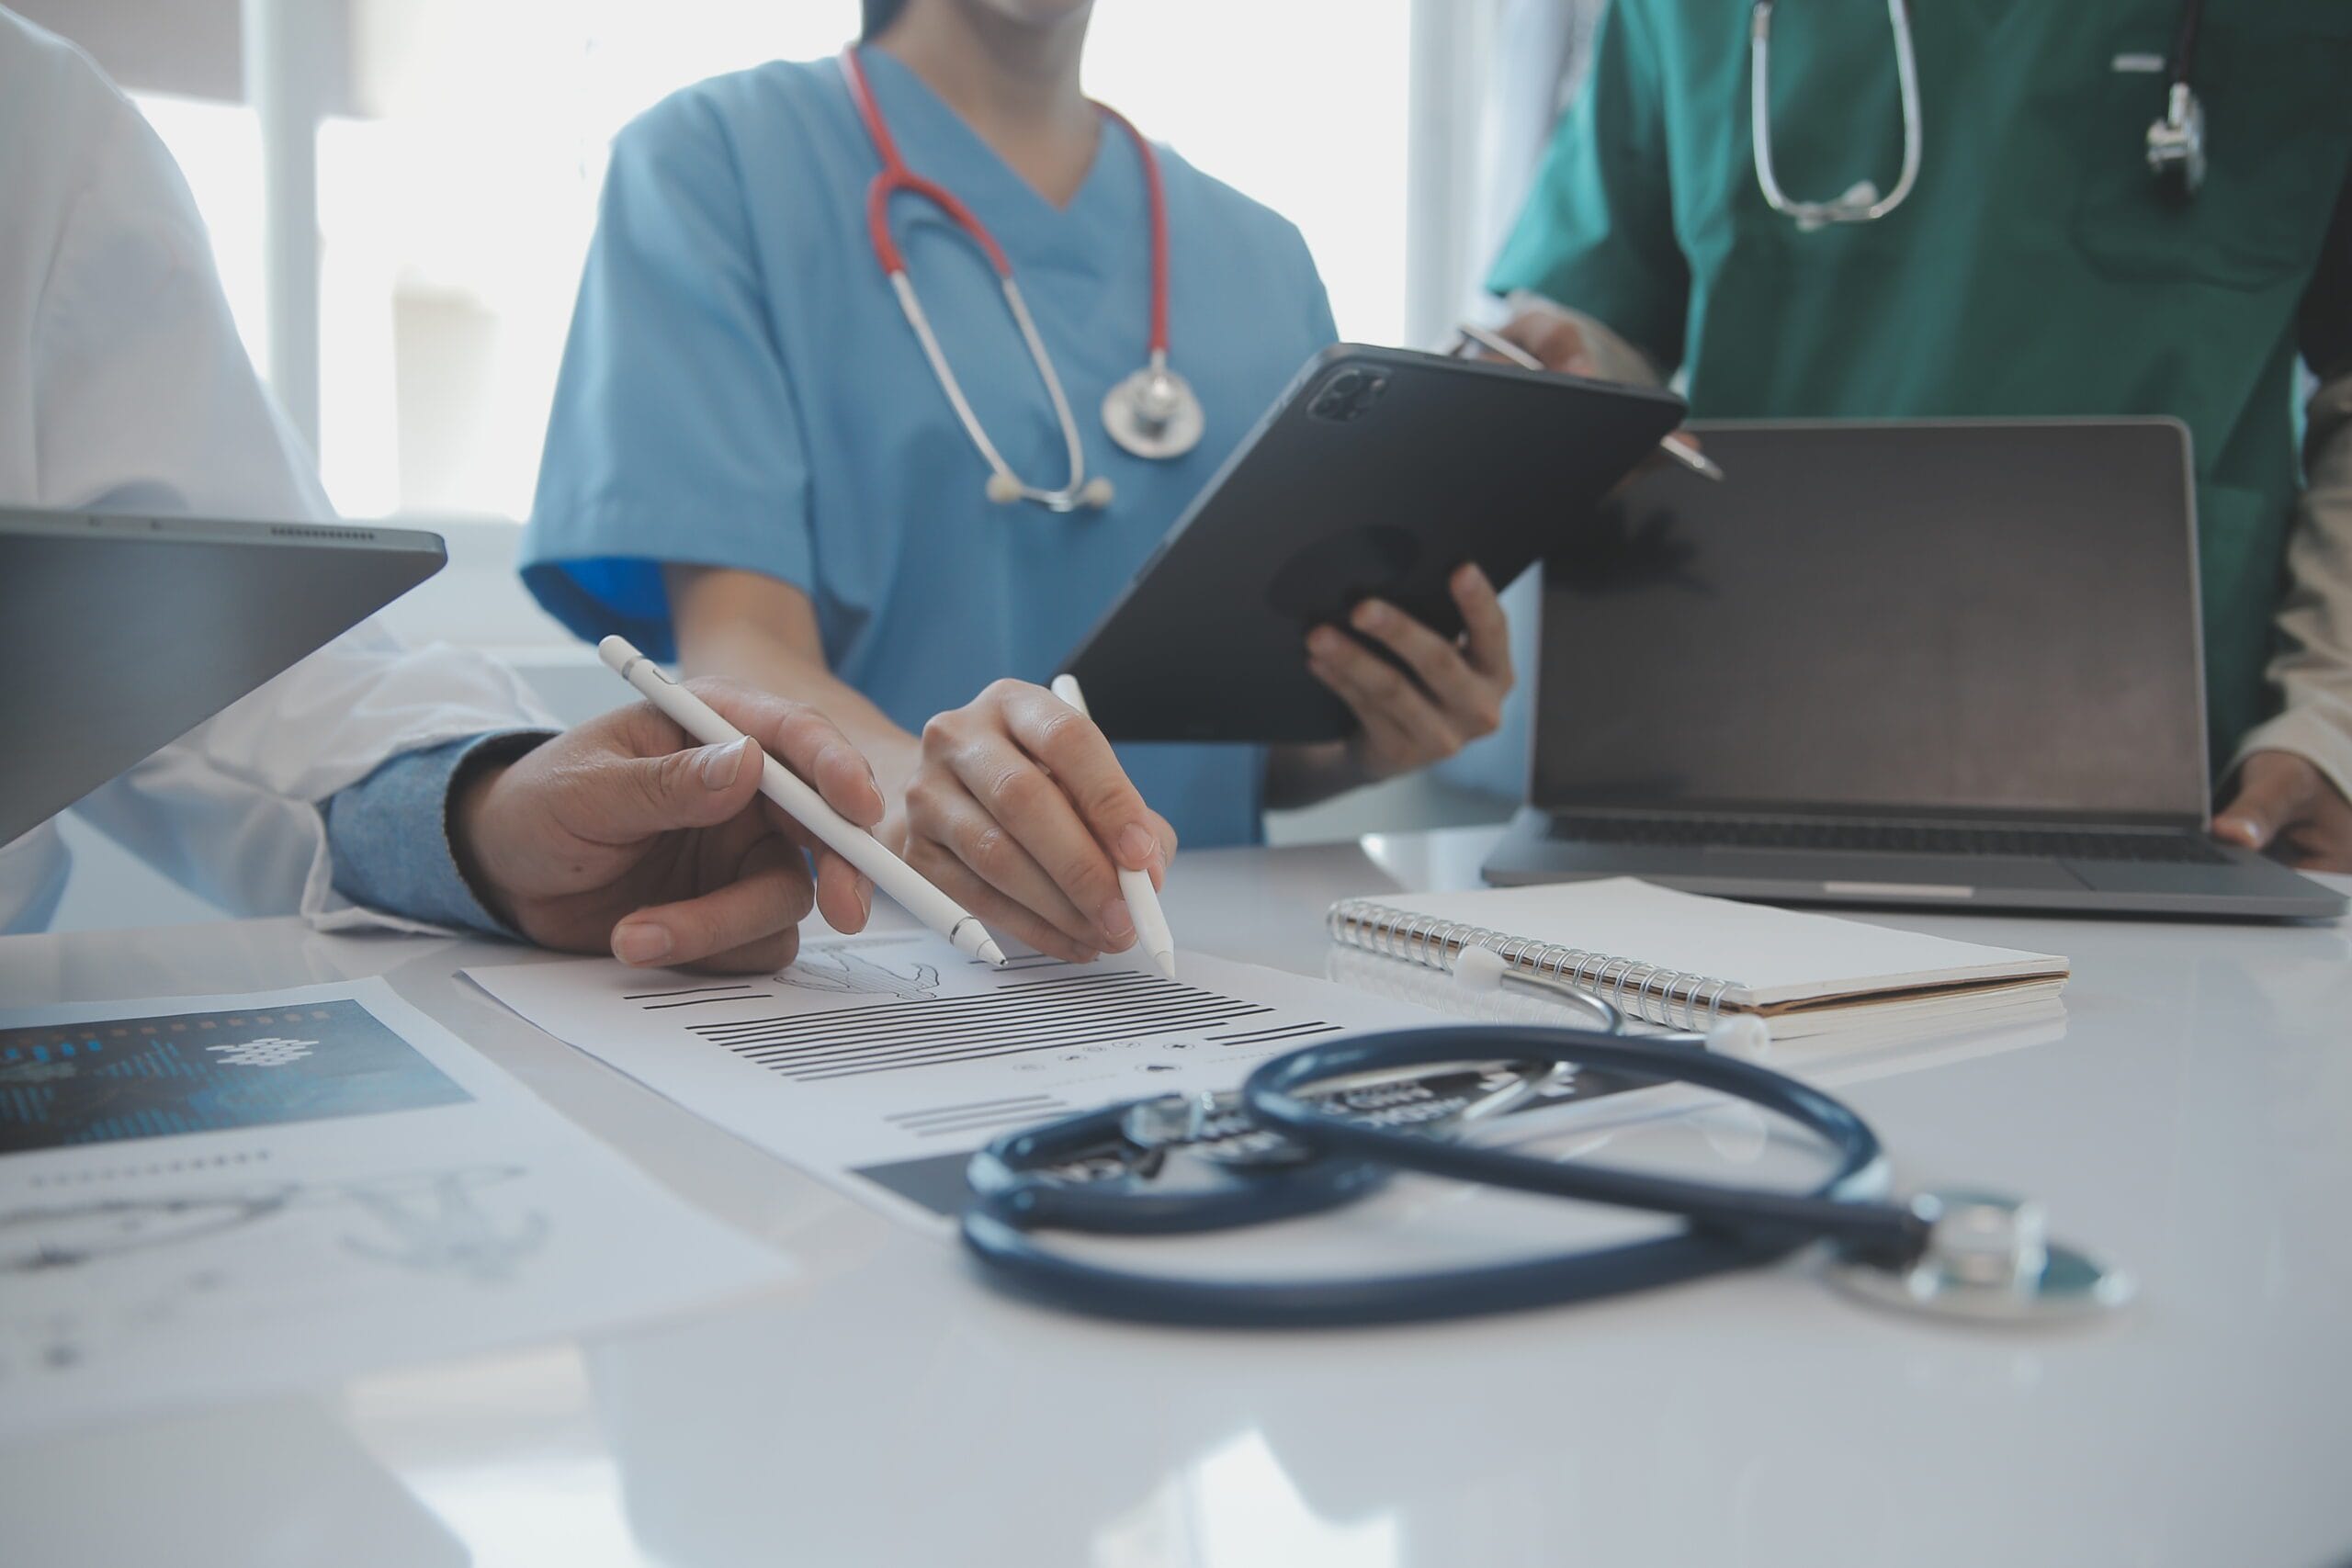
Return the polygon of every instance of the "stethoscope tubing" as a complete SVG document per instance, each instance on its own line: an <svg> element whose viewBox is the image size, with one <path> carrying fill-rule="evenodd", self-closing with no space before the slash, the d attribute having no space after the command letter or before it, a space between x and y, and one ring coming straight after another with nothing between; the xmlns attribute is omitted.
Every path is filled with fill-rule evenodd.
<svg viewBox="0 0 2352 1568"><path fill-rule="evenodd" d="M1804 225L1825 226L1874 221L1892 213L1909 197L1918 178L1924 137L1916 57L1909 16L1909 0L1887 0L1893 34L1903 136L1902 163L1894 188L1870 203L1858 205L1842 198L1820 202L1788 197L1779 183L1772 151L1769 51L1773 0L1753 0L1750 15L1750 126L1753 164L1761 192L1770 209Z"/></svg>
<svg viewBox="0 0 2352 1568"><path fill-rule="evenodd" d="M1254 1119L1318 1151L1482 1185L1686 1217L1697 1224L1740 1232L1783 1230L1833 1242L1848 1256L1897 1266L1914 1260L1925 1248L1930 1222L1912 1209L1845 1196L1880 1179L1881 1152L1873 1133L1845 1105L1793 1079L1736 1058L1565 1029L1502 1026L1479 1031L1481 1053L1588 1066L1718 1090L1795 1121L1830 1144L1840 1157L1838 1172L1815 1194L1787 1193L1654 1175L1395 1132L1332 1114L1298 1092L1316 1082L1340 1076L1444 1064L1461 1058L1460 1030L1441 1027L1361 1037L1302 1048L1261 1066L1244 1082L1241 1098Z"/></svg>
<svg viewBox="0 0 2352 1568"><path fill-rule="evenodd" d="M1772 150L1769 44L1775 0L1750 0L1749 114L1752 157L1757 181L1769 208L1809 229L1874 221L1891 214L1910 196L1919 177L1924 136L1916 51L1908 0L1887 0L1896 73L1903 136L1902 162L1894 188L1868 204L1845 197L1815 202L1790 197L1779 183ZM2165 64L2168 110L2151 130L2150 164L2162 175L2166 165L2154 150L2153 140L2159 130L2193 125L2187 192L2192 195L2202 177L2202 112L2191 85L2205 0L2181 0L2173 46Z"/></svg>
<svg viewBox="0 0 2352 1568"><path fill-rule="evenodd" d="M1770 1264L1802 1247L1809 1238L1786 1234L1738 1235L1688 1229L1666 1236L1510 1263L1441 1272L1289 1280L1216 1280L1109 1268L1054 1250L985 1203L976 1203L961 1219L961 1239L995 1279L1035 1301L1094 1315L1170 1325L1220 1328L1324 1328L1378 1326L1496 1314L1607 1299Z"/></svg>
<svg viewBox="0 0 2352 1568"><path fill-rule="evenodd" d="M1088 479L1080 431L1060 378L1019 288L1009 255L977 215L946 187L915 174L903 159L853 44L839 58L854 108L881 164L866 195L866 220L871 246L932 371L959 423L989 469L992 499L1032 501L1059 513L1109 503L1108 481ZM1066 451L1068 477L1060 487L1034 486L1017 476L978 417L928 319L891 227L891 203L902 194L930 203L981 252L991 266L1035 369L1048 397ZM1156 152L1136 128L1116 110L1097 103L1096 111L1125 132L1134 146L1143 172L1148 209L1151 276L1146 366L1165 378L1169 346L1169 241L1164 185Z"/></svg>
<svg viewBox="0 0 2352 1568"><path fill-rule="evenodd" d="M959 1224L962 1242L999 1282L1040 1302L1124 1320L1208 1327L1341 1327L1430 1321L1593 1301L1772 1263L1826 1237L1851 1255L1898 1267L1924 1246L1928 1221L1911 1211L1845 1197L1883 1176L1883 1154L1873 1132L1834 1099L1762 1067L1691 1050L1560 1029L1485 1027L1465 1048L1461 1029L1411 1030L1302 1048L1259 1067L1243 1088L1251 1116L1325 1157L1238 1176L1214 1197L1182 1193L1156 1203L1127 1188L1097 1193L1030 1179L1015 1166L1049 1163L1106 1146L1129 1108L1121 1105L1001 1140L973 1164L975 1198ZM1807 1195L1751 1191L1473 1148L1424 1134L1367 1127L1318 1108L1306 1094L1316 1083L1472 1060L1566 1063L1711 1088L1787 1116L1833 1145L1836 1168ZM1371 1191L1390 1171L1408 1170L1682 1216L1689 1222L1674 1234L1606 1247L1454 1270L1284 1280L1189 1278L1109 1266L1048 1247L1037 1230L1119 1235L1197 1233L1298 1217L1336 1207Z"/></svg>

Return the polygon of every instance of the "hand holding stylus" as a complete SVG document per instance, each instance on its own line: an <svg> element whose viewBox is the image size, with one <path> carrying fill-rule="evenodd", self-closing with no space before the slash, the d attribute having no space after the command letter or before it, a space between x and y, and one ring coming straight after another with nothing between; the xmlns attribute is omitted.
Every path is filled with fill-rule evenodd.
<svg viewBox="0 0 2352 1568"><path fill-rule="evenodd" d="M1079 709L1035 683L1007 679L991 682L966 705L933 716L922 729L920 755L903 790L905 854L909 863L1001 932L1054 956L1080 963L1135 945L1142 919L1122 888L1123 872L1151 878L1163 873L1177 841L1171 825L1147 805L1105 737Z"/></svg>
<svg viewBox="0 0 2352 1568"><path fill-rule="evenodd" d="M967 954L997 965L1005 958L978 919L914 871L862 827L842 817L814 788L762 750L758 752L759 791L829 849L857 869L911 914ZM600 657L664 715L688 733L711 746L744 746L747 739L689 688L673 682L652 662L624 638L607 636L599 645Z"/></svg>
<svg viewBox="0 0 2352 1568"><path fill-rule="evenodd" d="M692 731L656 706L633 703L548 739L491 739L469 755L452 787L447 816L449 844L469 888L505 927L538 945L578 952L608 951L626 963L734 973L772 971L792 963L812 900L839 931L859 930L870 909L871 889L855 866L828 851L795 814L760 798L758 749L730 727L731 739ZM842 816L879 820L885 803L859 751L816 709L764 693L713 682L704 692L741 728L808 776Z"/></svg>

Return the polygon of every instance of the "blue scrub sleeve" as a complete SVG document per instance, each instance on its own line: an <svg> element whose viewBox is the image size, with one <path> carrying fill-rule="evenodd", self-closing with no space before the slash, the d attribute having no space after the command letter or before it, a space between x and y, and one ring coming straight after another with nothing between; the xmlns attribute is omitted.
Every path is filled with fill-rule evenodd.
<svg viewBox="0 0 2352 1568"><path fill-rule="evenodd" d="M328 799L324 810L335 891L357 904L423 922L506 936L515 935L485 908L458 865L447 826L452 790L469 763L509 761L549 738L545 731L500 731L480 735L396 756Z"/></svg>
<svg viewBox="0 0 2352 1568"><path fill-rule="evenodd" d="M1657 45L1643 6L1619 0L1606 7L1594 34L1589 72L1547 150L1533 187L1490 271L1487 287L1498 293L1527 289L1598 318L1646 354L1669 376L1681 362L1691 275L1674 230L1664 99Z"/></svg>
<svg viewBox="0 0 2352 1568"><path fill-rule="evenodd" d="M616 141L556 391L535 503L521 553L524 581L544 606L584 639L619 632L659 659L675 656L662 564L673 562L757 570L815 592L808 472L799 407L760 278L735 149L711 106L690 88L630 124Z"/></svg>
<svg viewBox="0 0 2352 1568"><path fill-rule="evenodd" d="M1303 289L1308 302L1308 326L1311 341L1318 349L1340 341L1327 288L1302 234L1298 242L1304 274Z"/></svg>

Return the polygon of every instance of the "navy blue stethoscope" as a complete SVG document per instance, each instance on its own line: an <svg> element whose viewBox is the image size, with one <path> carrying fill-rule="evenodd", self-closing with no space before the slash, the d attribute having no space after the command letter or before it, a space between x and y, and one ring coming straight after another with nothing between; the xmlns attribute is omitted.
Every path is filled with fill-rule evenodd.
<svg viewBox="0 0 2352 1568"><path fill-rule="evenodd" d="M1822 1090L1686 1036L1664 1041L1564 1027L1460 1025L1375 1034L1310 1045L1261 1064L1236 1094L1152 1099L1075 1116L1001 1138L972 1158L962 1240L988 1271L1021 1293L1101 1316L1200 1326L1240 1327L1362 1325L1457 1317L1599 1300L1774 1263L1819 1242L1829 1246L1835 1280L1865 1298L1949 1316L2015 1321L2080 1315L2121 1306L2133 1291L2128 1276L2045 1236L2040 1204L1983 1192L1941 1192L1887 1201L1888 1167L1877 1136L1855 1111ZM1193 1279L1111 1266L1046 1242L1048 1232L1138 1236L1220 1231L1322 1213L1370 1194L1400 1170L1682 1218L1681 1228L1640 1241L1442 1271L1290 1280ZM1642 1083L1695 1086L1783 1117L1829 1149L1829 1171L1809 1190L1747 1188L1484 1147L1464 1136L1477 1123L1529 1104L1566 1074L1598 1071Z"/></svg>

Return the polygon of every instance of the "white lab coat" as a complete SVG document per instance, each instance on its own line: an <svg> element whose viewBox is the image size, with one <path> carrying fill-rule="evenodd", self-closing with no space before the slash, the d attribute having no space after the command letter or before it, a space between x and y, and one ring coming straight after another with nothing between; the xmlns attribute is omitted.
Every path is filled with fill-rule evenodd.
<svg viewBox="0 0 2352 1568"><path fill-rule="evenodd" d="M80 51L0 7L0 504L256 518L317 518L332 514L309 458L260 386L233 328L201 220L175 164L141 115ZM492 728L551 725L503 666L445 646L407 652L372 622L345 636L89 796L76 807L92 824L194 890L238 913L300 913L319 926L412 923L354 908L333 892L321 802L395 754ZM69 863L52 824L0 849L0 931L40 928L53 911Z"/></svg>

